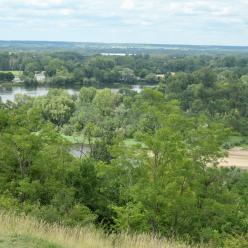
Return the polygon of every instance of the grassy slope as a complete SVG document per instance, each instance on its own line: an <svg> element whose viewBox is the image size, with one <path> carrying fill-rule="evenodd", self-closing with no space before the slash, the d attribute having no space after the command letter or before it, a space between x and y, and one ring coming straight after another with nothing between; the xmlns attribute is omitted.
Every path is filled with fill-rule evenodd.
<svg viewBox="0 0 248 248"><path fill-rule="evenodd" d="M16 216L0 212L0 248L4 247L5 248L13 247L18 248L77 248L135 248L190 248L189 246L175 242L166 240L159 240L153 237L146 235L136 235L132 236L124 234L122 235L118 235L108 236L99 231L92 228L68 228L57 225L51 225L37 221L37 220L27 217L16 217Z"/></svg>
<svg viewBox="0 0 248 248"><path fill-rule="evenodd" d="M61 248L63 247L58 245L47 241L41 240L43 239L35 238L30 236L18 235L7 236L9 235L5 236L0 236L0 248L14 248L12 247L21 248L31 248L29 247L36 248Z"/></svg>

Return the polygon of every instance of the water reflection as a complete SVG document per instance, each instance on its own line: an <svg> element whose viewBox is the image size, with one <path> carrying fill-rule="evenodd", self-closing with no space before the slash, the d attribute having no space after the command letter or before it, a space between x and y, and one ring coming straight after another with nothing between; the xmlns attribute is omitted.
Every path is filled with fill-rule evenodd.
<svg viewBox="0 0 248 248"><path fill-rule="evenodd" d="M47 95L48 91L49 91L49 87L40 87L34 88L16 87L0 87L0 96L3 102L12 101L14 101L16 93L17 94L25 94L32 97L44 96ZM73 89L66 89L70 95L75 94L77 91Z"/></svg>
<svg viewBox="0 0 248 248"><path fill-rule="evenodd" d="M18 86L20 87L15 86L11 87L4 87L0 85L0 96L1 100L5 103L8 101L14 101L16 93L17 94L25 94L32 97L44 96L47 95L48 92L51 87L41 87L31 88L27 88L23 86ZM68 89L64 89L71 95L74 95L78 93L79 92L79 88L66 88ZM138 93L139 93L142 91L143 87L144 86L138 85L132 85L131 88L134 91ZM117 92L120 90L117 88L110 88L113 92ZM150 85L146 86L144 87L154 87Z"/></svg>
<svg viewBox="0 0 248 248"><path fill-rule="evenodd" d="M85 144L76 144L72 145L70 149L70 153L75 157L78 158L82 158L88 155L91 151L91 149L89 145Z"/></svg>

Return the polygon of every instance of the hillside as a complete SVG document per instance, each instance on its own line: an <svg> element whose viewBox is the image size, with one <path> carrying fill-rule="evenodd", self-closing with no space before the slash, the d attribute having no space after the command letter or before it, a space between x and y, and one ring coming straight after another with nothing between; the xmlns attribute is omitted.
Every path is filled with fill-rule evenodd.
<svg viewBox="0 0 248 248"><path fill-rule="evenodd" d="M136 248L186 248L191 248L189 246L165 240L159 240L150 236L142 235L139 236L117 235L108 236L92 228L87 229L85 228L67 228L57 225L50 225L25 216L19 217L4 213L0 213L0 248L7 248L11 247L20 248L68 248L109 248L113 247L120 248L125 248L129 247Z"/></svg>
<svg viewBox="0 0 248 248"><path fill-rule="evenodd" d="M13 247L22 248L28 247L43 248L62 248L62 246L59 246L59 245L36 238L35 238L28 236L17 235L14 235L10 236L0 236L0 247L3 248Z"/></svg>

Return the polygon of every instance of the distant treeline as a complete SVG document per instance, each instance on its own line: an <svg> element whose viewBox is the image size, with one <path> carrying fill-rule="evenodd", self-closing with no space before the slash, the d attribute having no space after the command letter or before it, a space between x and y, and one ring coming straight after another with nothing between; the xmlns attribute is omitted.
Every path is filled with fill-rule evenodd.
<svg viewBox="0 0 248 248"><path fill-rule="evenodd" d="M79 52L85 55L90 55L100 53L110 53L143 54L164 54L179 55L202 54L239 54L248 53L248 46L219 46L197 45L186 45L164 44L144 44L122 43L109 43L75 42L70 42L38 41L0 41L0 50L5 51L32 51L39 52L68 51Z"/></svg>
<svg viewBox="0 0 248 248"><path fill-rule="evenodd" d="M76 52L59 52L0 52L0 71L23 71L22 80L28 85L35 85L38 83L46 83L51 85L64 86L78 85L85 86L93 86L117 84L133 84L137 83L146 84L156 84L163 80L164 75L173 72L181 72L188 73L195 72L202 69L217 73L227 71L234 74L234 77L239 78L243 75L248 73L248 56L243 56L233 55L227 56L205 55L188 55L172 56L164 54L160 55L139 55L117 56L104 56L98 55L86 56ZM35 77L35 73L45 71L46 80L39 80Z"/></svg>
<svg viewBox="0 0 248 248"><path fill-rule="evenodd" d="M0 81L12 81L13 75L8 71L20 71L24 73L14 74L19 75L20 81L29 86L34 86L38 84L45 84L58 87L91 86L97 87L103 86L140 84L159 85L160 90L164 93L166 98L171 99L176 99L180 102L182 109L186 112L194 115L203 113L208 115L208 118L221 120L226 125L243 134L248 136L248 129L247 125L248 117L248 55L191 55L187 56L153 55L106 56L99 55L85 56L76 52L44 52L40 53L30 52L19 52L15 53L3 52L0 55ZM36 77L39 72L43 72L42 77Z"/></svg>
<svg viewBox="0 0 248 248"><path fill-rule="evenodd" d="M5 81L9 82L13 80L15 76L14 75L13 73L9 72L0 72L0 83L1 81Z"/></svg>

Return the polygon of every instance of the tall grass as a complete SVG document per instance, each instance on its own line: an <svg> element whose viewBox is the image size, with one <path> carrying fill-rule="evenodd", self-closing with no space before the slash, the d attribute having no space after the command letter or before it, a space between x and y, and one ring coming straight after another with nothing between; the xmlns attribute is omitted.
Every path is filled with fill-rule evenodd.
<svg viewBox="0 0 248 248"><path fill-rule="evenodd" d="M114 235L106 235L101 231L91 227L87 228L72 228L61 226L57 224L48 224L30 217L24 216L18 216L11 214L0 212L0 236L19 235L28 236L52 242L67 248L137 248L190 248L190 246L180 243L154 237L147 235L130 235L126 234Z"/></svg>

